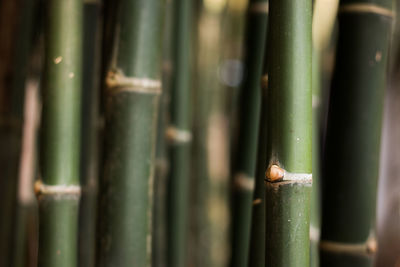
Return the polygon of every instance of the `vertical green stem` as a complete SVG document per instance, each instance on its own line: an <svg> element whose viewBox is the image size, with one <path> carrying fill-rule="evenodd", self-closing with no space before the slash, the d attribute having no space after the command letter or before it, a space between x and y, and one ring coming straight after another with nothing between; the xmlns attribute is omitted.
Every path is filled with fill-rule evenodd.
<svg viewBox="0 0 400 267"><path fill-rule="evenodd" d="M339 7L339 33L336 58L336 64L333 76L329 107L323 166L323 201L320 251L321 265L326 266L372 266L376 249L375 230L375 214L377 183L379 168L380 142L384 93L388 61L388 48L391 34L392 10L392 0L360 1L342 0Z"/></svg>
<svg viewBox="0 0 400 267"><path fill-rule="evenodd" d="M190 169L191 137L191 76L191 59L190 55L192 38L191 35L192 6L191 1L183 0L178 0L176 3L176 13L174 17L174 47L173 60L174 66L172 80L170 108L171 112L170 125L167 131L170 143L170 169L168 197L168 226L167 231L168 235L167 244L168 266L182 267L186 266L186 256L188 221L188 201Z"/></svg>
<svg viewBox="0 0 400 267"><path fill-rule="evenodd" d="M229 139L226 109L226 88L222 87L219 81L218 73L221 50L223 8L209 5L202 5L199 16L197 49L196 56L197 63L196 78L194 121L193 158L193 186L192 197L193 205L191 217L193 234L190 238L193 245L189 259L197 266L224 266L228 265L229 249L229 221L230 217L229 210Z"/></svg>
<svg viewBox="0 0 400 267"><path fill-rule="evenodd" d="M117 19L117 26L114 53L106 81L107 85L105 141L103 172L100 190L100 206L97 266L105 267L118 266L149 266L151 261L151 224L153 189L153 180L155 160L155 149L159 96L161 92L161 50L163 11L163 1L157 0L123 0L119 3Z"/></svg>
<svg viewBox="0 0 400 267"><path fill-rule="evenodd" d="M98 1L90 1L84 4L84 13L83 28L84 34L83 47L82 108L81 139L81 163L80 170L81 176L82 194L79 213L79 266L84 267L95 267L95 246L97 193L98 181L99 137L99 99L100 55L100 16L100 0Z"/></svg>
<svg viewBox="0 0 400 267"><path fill-rule="evenodd" d="M268 42L270 46L268 62L269 78L268 101L268 142L267 149L269 166L266 173L266 266L309 266L309 244L310 197L312 177L311 172L312 117L311 100L311 54L312 50L311 29L311 0L292 1L288 0L270 0L270 9Z"/></svg>
<svg viewBox="0 0 400 267"><path fill-rule="evenodd" d="M234 210L232 219L233 225L232 254L232 266L247 266L250 243L250 238L251 216L254 186L255 182L254 177L256 172L257 150L260 120L261 94L261 75L262 71L266 38L267 33L268 5L267 0L251 0L249 4L248 13L246 39L245 68L245 76L241 90L240 97L241 104L240 111L240 124L238 141L237 162L235 166L234 187Z"/></svg>
<svg viewBox="0 0 400 267"><path fill-rule="evenodd" d="M43 79L43 96L42 123L41 128L40 179L36 182L35 189L38 196L39 208L39 267L73 267L77 265L78 212L80 195L79 174L80 118L82 35L82 17L83 5L81 0L51 0L46 2L45 25L45 73Z"/></svg>
<svg viewBox="0 0 400 267"><path fill-rule="evenodd" d="M169 114L170 94L172 82L172 72L173 66L172 57L174 45L173 42L173 24L175 9L175 1L171 0L167 0L165 4L163 27L163 47L162 80L163 88L160 100L160 107L158 113L156 151L156 162L155 169L154 192L153 221L152 262L153 266L164 266L167 261L167 194L169 165L169 161L167 153L166 130L170 118Z"/></svg>
<svg viewBox="0 0 400 267"><path fill-rule="evenodd" d="M249 266L254 267L265 267L265 191L265 164L267 161L267 153L266 149L267 145L267 127L268 129L267 120L267 89L268 85L267 74L265 73L262 78L262 101L259 131L258 137L259 141L257 155L257 160L255 178L255 187L253 197L251 227L249 258Z"/></svg>

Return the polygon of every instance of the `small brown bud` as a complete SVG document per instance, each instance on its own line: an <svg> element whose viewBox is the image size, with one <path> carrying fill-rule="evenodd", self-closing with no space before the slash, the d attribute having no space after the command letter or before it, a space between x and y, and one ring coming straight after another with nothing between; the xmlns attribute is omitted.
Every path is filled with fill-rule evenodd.
<svg viewBox="0 0 400 267"><path fill-rule="evenodd" d="M267 180L272 181L272 182L277 181L283 179L285 171L277 165L273 164L275 165L271 165L266 172L266 176Z"/></svg>

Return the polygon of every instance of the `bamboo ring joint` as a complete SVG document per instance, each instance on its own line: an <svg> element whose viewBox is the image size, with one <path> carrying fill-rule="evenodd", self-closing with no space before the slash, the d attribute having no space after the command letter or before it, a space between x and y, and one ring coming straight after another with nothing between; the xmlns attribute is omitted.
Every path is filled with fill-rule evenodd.
<svg viewBox="0 0 400 267"><path fill-rule="evenodd" d="M264 3L266 2L262 3L258 2L259 3L254 3L250 5L249 10L250 12L255 13L263 13L268 14L269 10L269 6L268 2Z"/></svg>
<svg viewBox="0 0 400 267"><path fill-rule="evenodd" d="M282 182L289 183L287 182L298 183L312 183L312 174L308 173L292 173L285 170L279 166L275 164L272 164L267 170L265 174L266 181L274 183L277 182Z"/></svg>
<svg viewBox="0 0 400 267"><path fill-rule="evenodd" d="M106 81L107 88L109 93L114 94L124 92L130 92L148 94L161 94L161 84L160 80L156 80L147 78L127 77L120 72L110 71L107 76Z"/></svg>
<svg viewBox="0 0 400 267"><path fill-rule="evenodd" d="M34 187L34 191L37 197L39 197L43 195L49 195L62 196L66 195L71 196L80 196L81 192L81 187L78 185L47 185L43 183L41 179L40 179L35 182Z"/></svg>
<svg viewBox="0 0 400 267"><path fill-rule="evenodd" d="M250 177L244 173L240 172L235 175L234 182L234 188L240 191L253 191L255 186L254 178L252 177Z"/></svg>
<svg viewBox="0 0 400 267"><path fill-rule="evenodd" d="M350 254L357 255L363 255L367 256L375 254L377 250L377 243L375 239L376 238L369 238L365 243L353 244L344 243L332 241L321 240L320 245L320 249L327 252L338 253Z"/></svg>
<svg viewBox="0 0 400 267"><path fill-rule="evenodd" d="M192 134L190 131L182 129L179 129L173 126L169 126L166 130L166 133L167 139L173 143L177 144L182 143L187 143L191 141L192 139Z"/></svg>
<svg viewBox="0 0 400 267"><path fill-rule="evenodd" d="M371 13L380 15L392 18L394 17L394 12L387 8L381 7L377 5L373 4L363 3L356 3L354 4L345 4L340 6L339 9L339 13Z"/></svg>

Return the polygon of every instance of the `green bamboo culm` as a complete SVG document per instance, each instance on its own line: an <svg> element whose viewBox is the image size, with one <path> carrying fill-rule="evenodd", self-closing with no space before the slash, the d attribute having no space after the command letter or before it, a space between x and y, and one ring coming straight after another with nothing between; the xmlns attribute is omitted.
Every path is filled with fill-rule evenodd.
<svg viewBox="0 0 400 267"><path fill-rule="evenodd" d="M393 16L391 0L358 1L342 0L339 7L339 33L336 57L336 64L333 76L330 98L322 175L323 181L323 194L320 256L321 266L373 266L374 255L376 250L376 243L374 230L377 184L379 169L380 142L383 106L383 99L386 81L388 50L391 33L391 25Z"/></svg>
<svg viewBox="0 0 400 267"><path fill-rule="evenodd" d="M106 79L106 104L105 111L106 117L103 174L100 186L99 226L98 235L97 266L103 267L120 266L151 266L151 224L153 189L153 179L155 160L155 149L159 96L161 92L161 44L162 38L163 0L120 0L118 8L114 54L111 61Z"/></svg>
<svg viewBox="0 0 400 267"><path fill-rule="evenodd" d="M75 267L77 262L78 211L80 194L79 177L80 116L82 33L82 18L83 6L81 0L51 0L46 2L45 25L45 71L43 79L41 140L40 163L40 178L35 185L39 206L39 248L38 265L42 267Z"/></svg>
<svg viewBox="0 0 400 267"><path fill-rule="evenodd" d="M192 17L192 1L182 0L175 0L175 12L173 28L174 35L173 66L170 111L170 125L167 130L167 136L170 142L170 167L168 197L167 258L168 256L168 266L182 267L186 266L188 219L189 185L191 154L191 93L192 89L191 80L191 38L192 29L191 25Z"/></svg>
<svg viewBox="0 0 400 267"><path fill-rule="evenodd" d="M162 71L162 83L163 89L160 98L157 127L156 156L154 187L154 197L152 225L152 266L164 266L167 261L167 204L167 195L169 164L167 146L166 129L169 123L170 116L169 115L170 93L172 82L172 67L173 41L173 24L175 9L175 1L166 1L164 9L163 34Z"/></svg>
<svg viewBox="0 0 400 267"><path fill-rule="evenodd" d="M268 42L269 46L268 57L269 82L268 87L268 142L267 146L268 164L266 175L266 266L309 266L310 250L309 232L310 218L310 198L312 179L311 171L312 165L311 147L312 143L311 68L312 49L311 26L312 5L311 0L300 0L294 2L290 0L270 0L269 5L269 23Z"/></svg>
<svg viewBox="0 0 400 267"><path fill-rule="evenodd" d="M248 264L252 267L265 267L265 181L265 162L267 162L267 153L266 149L267 145L267 127L268 129L267 120L267 97L268 77L265 70L262 79L262 91L261 112L258 139L257 162L255 176L255 185L253 197L250 239ZM264 70L266 68L265 64L267 60L264 60Z"/></svg>
<svg viewBox="0 0 400 267"><path fill-rule="evenodd" d="M82 188L82 194L80 203L79 222L79 267L95 267L95 237L96 231L97 199L98 178L99 140L99 99L100 58L101 45L100 38L100 0L98 1L90 1L84 3L84 7L83 34L84 32L83 47L82 108L81 112L82 116L81 127L81 162L80 171L81 175L80 179Z"/></svg>
<svg viewBox="0 0 400 267"><path fill-rule="evenodd" d="M233 215L232 219L233 227L232 250L231 265L236 267L247 266L249 253L250 241L251 216L255 179L257 156L257 148L259 131L261 104L262 95L261 84L261 79L267 31L268 9L268 0L251 0L248 9L245 58L245 76L240 94L240 124L238 141L237 160L234 176Z"/></svg>

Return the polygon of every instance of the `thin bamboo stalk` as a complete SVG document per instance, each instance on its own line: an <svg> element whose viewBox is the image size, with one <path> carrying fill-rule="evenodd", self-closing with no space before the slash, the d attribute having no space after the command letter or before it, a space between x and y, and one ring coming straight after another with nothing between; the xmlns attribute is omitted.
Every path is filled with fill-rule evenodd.
<svg viewBox="0 0 400 267"><path fill-rule="evenodd" d="M239 127L238 148L237 153L238 157L235 165L234 184L234 208L232 220L233 226L232 253L231 266L247 266L249 253L250 241L251 216L254 185L255 184L254 177L256 173L257 151L260 119L261 103L261 78L267 32L268 4L268 0L252 0L249 4L248 11L246 41L245 68L245 78L241 89L240 98L241 102Z"/></svg>
<svg viewBox="0 0 400 267"><path fill-rule="evenodd" d="M151 261L151 224L153 189L153 178L155 159L155 149L157 118L159 98L161 91L161 52L163 9L163 1L157 0L123 0L119 3L117 19L117 27L114 53L106 79L107 91L105 139L103 176L101 180L100 190L100 206L98 246L98 259L97 266L105 267L110 266L149 266Z"/></svg>
<svg viewBox="0 0 400 267"><path fill-rule="evenodd" d="M167 130L167 135L170 142L170 170L168 194L168 227L167 250L168 266L172 266L181 267L186 266L187 254L188 209L189 197L189 184L191 155L191 99L191 94L192 90L191 83L191 36L192 6L191 1L183 0L176 1L174 21L174 41L173 62L174 68L172 77L171 98L170 108L171 112L170 125Z"/></svg>
<svg viewBox="0 0 400 267"><path fill-rule="evenodd" d="M80 119L82 34L82 17L83 5L81 0L51 0L46 2L45 25L45 67L43 81L41 140L40 161L40 179L36 182L35 187L39 205L39 248L38 265L42 267L52 266L67 267L73 267L77 265L78 214L80 196L79 173Z"/></svg>
<svg viewBox="0 0 400 267"><path fill-rule="evenodd" d="M95 228L97 216L96 216L98 180L99 141L99 128L100 124L99 109L100 96L99 98L100 57L101 45L100 38L100 16L101 0L89 1L84 3L84 20L83 31L84 35L83 44L83 56L82 101L81 146L81 155L80 178L82 189L82 194L79 212L79 263L78 265L82 267L91 267L95 266L95 240L96 228Z"/></svg>
<svg viewBox="0 0 400 267"><path fill-rule="evenodd" d="M265 72L262 78L262 96L261 111L259 131L258 137L259 141L257 155L257 161L255 181L255 187L253 197L251 227L250 245L249 256L249 266L254 267L265 267L265 193L265 164L267 161L267 115L267 94L268 86L267 73ZM264 61L266 66L266 58Z"/></svg>
<svg viewBox="0 0 400 267"><path fill-rule="evenodd" d="M311 199L310 239L311 245L311 266L319 267L319 243L320 235L321 213L321 190L320 186L321 158L321 126L322 122L321 95L324 90L322 81L327 74L323 72L321 66L323 62L321 59L327 52L327 48L331 39L333 27L337 13L338 0L315 0L313 7L312 36L313 40L312 79L312 86L313 130L313 143L312 152L313 160L312 164L313 184Z"/></svg>
<svg viewBox="0 0 400 267"><path fill-rule="evenodd" d="M320 251L321 265L326 266L372 266L376 249L376 243L374 229L377 182L379 166L380 142L384 94L388 59L388 49L391 33L391 24L393 16L391 0L378 0L376 1L340 1L339 12L339 37L337 47L336 64L333 76L325 144L323 171L323 201Z"/></svg>
<svg viewBox="0 0 400 267"><path fill-rule="evenodd" d="M202 2L199 15L196 67L196 88L194 94L195 100L193 142L193 180L191 196L194 205L191 210L192 228L190 262L196 266L227 266L229 258L229 221L230 217L229 210L229 139L226 109L226 88L222 87L218 79L218 70L221 52L222 22L223 11L225 7L210 2Z"/></svg>
<svg viewBox="0 0 400 267"><path fill-rule="evenodd" d="M167 144L166 131L169 121L169 114L170 94L172 82L172 73L173 65L172 61L173 39L173 21L175 10L175 1L170 0L165 2L163 33L163 49L162 78L163 90L160 99L160 106L158 114L157 131L155 177L154 186L154 202L153 213L152 262L153 266L160 267L165 266L167 262L167 204L167 192L168 182L169 162L167 152Z"/></svg>
<svg viewBox="0 0 400 267"><path fill-rule="evenodd" d="M269 5L270 9L268 42L271 48L268 52L269 87L268 92L268 138L267 153L269 166L266 172L266 266L309 266L309 253L310 243L309 239L310 199L312 177L311 172L312 117L311 100L311 52L312 48L311 31L311 0L292 1L288 0L271 0Z"/></svg>

